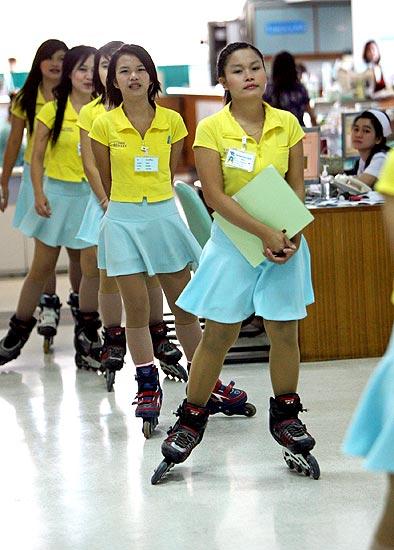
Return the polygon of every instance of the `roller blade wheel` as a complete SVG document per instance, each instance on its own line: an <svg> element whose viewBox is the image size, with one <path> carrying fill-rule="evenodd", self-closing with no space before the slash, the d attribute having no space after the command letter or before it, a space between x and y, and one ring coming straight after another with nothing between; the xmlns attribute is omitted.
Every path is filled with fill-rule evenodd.
<svg viewBox="0 0 394 550"><path fill-rule="evenodd" d="M168 462L165 458L158 466L155 470L151 478L151 483L152 485L156 485L167 473L174 465L174 463L170 462Z"/></svg>
<svg viewBox="0 0 394 550"><path fill-rule="evenodd" d="M320 468L318 463L315 457L309 453L303 454L296 454L292 453L285 448L283 451L283 457L286 463L290 470L294 470L301 474L305 475L306 477L310 477L316 480L318 480L320 476Z"/></svg>
<svg viewBox="0 0 394 550"><path fill-rule="evenodd" d="M239 415L243 415L247 417L253 417L256 413L256 407L251 403L245 403L245 404L237 408L229 409L225 409L218 412L221 412L227 416Z"/></svg>
<svg viewBox="0 0 394 550"><path fill-rule="evenodd" d="M153 417L149 418L143 419L143 424L142 431L146 439L150 439L155 429L158 424L158 418L156 417Z"/></svg>
<svg viewBox="0 0 394 550"><path fill-rule="evenodd" d="M43 346L43 350L44 354L49 354L52 350L53 352L52 347L54 339L53 336L46 336L44 337Z"/></svg>
<svg viewBox="0 0 394 550"><path fill-rule="evenodd" d="M105 374L107 389L108 392L113 392L113 388L115 381L115 375L116 375L115 371L108 369L106 369Z"/></svg>
<svg viewBox="0 0 394 550"><path fill-rule="evenodd" d="M188 375L186 371L179 363L172 365L160 361L160 366L163 372L171 379L182 382L188 382Z"/></svg>
<svg viewBox="0 0 394 550"><path fill-rule="evenodd" d="M96 372L98 374L102 374L101 366L99 362L94 360L89 361L78 352L76 352L75 357L75 363L78 369L82 369L84 370Z"/></svg>

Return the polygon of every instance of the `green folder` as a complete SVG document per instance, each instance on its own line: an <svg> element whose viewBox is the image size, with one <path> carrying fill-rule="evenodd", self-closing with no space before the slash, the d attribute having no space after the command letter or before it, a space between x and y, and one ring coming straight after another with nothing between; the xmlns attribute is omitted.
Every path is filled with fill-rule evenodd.
<svg viewBox="0 0 394 550"><path fill-rule="evenodd" d="M282 176L277 171L274 166L270 165L259 173L232 197L252 216L268 226L278 230L286 230L286 235L291 238L298 233L314 219L312 215ZM216 222L254 268L266 259L263 252L261 239L229 222L218 213L214 211L213 216Z"/></svg>

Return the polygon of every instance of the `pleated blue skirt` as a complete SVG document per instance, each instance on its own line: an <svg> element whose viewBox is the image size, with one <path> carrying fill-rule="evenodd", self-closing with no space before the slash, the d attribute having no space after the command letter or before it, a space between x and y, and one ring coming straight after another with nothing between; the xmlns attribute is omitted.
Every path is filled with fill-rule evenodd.
<svg viewBox="0 0 394 550"><path fill-rule="evenodd" d="M347 454L365 457L364 466L370 470L394 473L394 329L393 329L390 342L385 354L372 374L360 400L345 438L343 448Z"/></svg>
<svg viewBox="0 0 394 550"><path fill-rule="evenodd" d="M77 235L77 238L87 243L92 246L98 246L100 225L102 219L104 215L104 211L99 202L95 193L91 190L89 198L82 222Z"/></svg>
<svg viewBox="0 0 394 550"><path fill-rule="evenodd" d="M24 163L23 172L20 186L16 203L16 206L12 224L14 228L19 228L22 221L27 212L34 203L34 195L33 188L30 175L30 163Z"/></svg>
<svg viewBox="0 0 394 550"><path fill-rule="evenodd" d="M73 249L80 249L87 248L89 244L76 238L80 226L84 215L90 192L90 188L87 182L82 182L76 183L46 178L44 185L44 192L48 199L50 206L52 212L50 218L45 218L37 214L34 205L30 207L20 224L19 228L27 237L34 237L51 247L64 246Z"/></svg>
<svg viewBox="0 0 394 550"><path fill-rule="evenodd" d="M176 302L179 307L198 316L222 323L235 323L243 320L254 313L268 320L284 321L301 319L306 316L306 306L314 302L314 296L311 278L310 254L306 240L302 238L299 250L289 261L281 265L265 260L254 269L215 222L212 225L211 236L204 248L197 271Z"/></svg>
<svg viewBox="0 0 394 550"><path fill-rule="evenodd" d="M145 199L142 203L110 202L107 210L101 222L98 248L98 265L100 269L106 269L108 276L126 275L145 272L150 276L162 273L172 273L182 270L186 265L196 270L201 252L201 247L183 221L179 213L174 199L148 204Z"/></svg>

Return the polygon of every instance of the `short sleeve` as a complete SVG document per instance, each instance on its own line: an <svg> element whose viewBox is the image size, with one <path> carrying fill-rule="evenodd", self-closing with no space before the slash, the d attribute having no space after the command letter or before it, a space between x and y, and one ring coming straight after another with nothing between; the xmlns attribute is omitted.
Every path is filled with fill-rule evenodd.
<svg viewBox="0 0 394 550"><path fill-rule="evenodd" d="M50 129L53 129L56 113L56 111L55 102L53 101L47 103L42 107L37 116L37 120L41 122Z"/></svg>
<svg viewBox="0 0 394 550"><path fill-rule="evenodd" d="M297 119L292 113L288 113L289 117L288 125L289 131L289 147L293 147L296 144L304 137L305 133L302 129L302 128Z"/></svg>
<svg viewBox="0 0 394 550"><path fill-rule="evenodd" d="M383 166L384 166L386 159L387 154L381 153L376 153L372 158L370 164L365 168L364 173L372 176L378 178Z"/></svg>
<svg viewBox="0 0 394 550"><path fill-rule="evenodd" d="M217 129L215 132L215 128L212 119L209 117L199 122L197 127L196 132L193 148L198 147L203 147L214 150L219 152L220 150L217 138Z"/></svg>
<svg viewBox="0 0 394 550"><path fill-rule="evenodd" d="M97 117L93 123L92 128L89 134L90 138L106 146L110 145L109 144L109 139L107 129L107 125L105 121L106 113L98 117Z"/></svg>
<svg viewBox="0 0 394 550"><path fill-rule="evenodd" d="M174 118L172 126L172 135L171 137L172 143L177 143L175 142L179 141L188 135L188 130L187 132L186 126L182 118L178 113L174 111Z"/></svg>
<svg viewBox="0 0 394 550"><path fill-rule="evenodd" d="M394 149L389 154L384 165L379 177L378 181L375 186L375 190L381 193L394 196Z"/></svg>
<svg viewBox="0 0 394 550"><path fill-rule="evenodd" d="M83 106L80 111L79 114L77 122L77 126L82 129L88 132L90 132L93 123L92 118L92 112L91 107L89 104Z"/></svg>
<svg viewBox="0 0 394 550"><path fill-rule="evenodd" d="M19 99L19 93L14 100L11 109L11 114L18 118L25 120L26 120L27 117L25 112L22 108Z"/></svg>

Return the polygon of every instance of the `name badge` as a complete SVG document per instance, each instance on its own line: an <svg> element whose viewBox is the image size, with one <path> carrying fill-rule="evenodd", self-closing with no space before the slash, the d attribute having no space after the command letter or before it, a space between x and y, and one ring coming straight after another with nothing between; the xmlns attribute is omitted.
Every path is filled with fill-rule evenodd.
<svg viewBox="0 0 394 550"><path fill-rule="evenodd" d="M253 172L256 155L253 153L249 153L235 149L229 149L226 156L225 165L227 167L240 169L249 172Z"/></svg>
<svg viewBox="0 0 394 550"><path fill-rule="evenodd" d="M158 167L159 159L158 157L142 156L138 156L134 158L134 168L135 172L158 172Z"/></svg>

